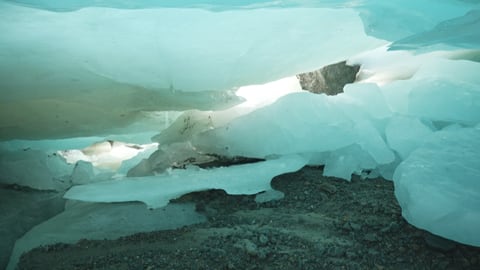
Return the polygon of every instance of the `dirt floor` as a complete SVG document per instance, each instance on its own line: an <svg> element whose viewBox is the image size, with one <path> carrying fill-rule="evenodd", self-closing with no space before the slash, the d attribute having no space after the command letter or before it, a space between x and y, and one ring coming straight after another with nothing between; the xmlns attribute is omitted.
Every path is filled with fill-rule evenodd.
<svg viewBox="0 0 480 270"><path fill-rule="evenodd" d="M74 245L60 244L38 248L23 256L18 269L148 269L362 269L480 269L480 249L459 244L437 237L411 226L401 217L400 209L393 194L393 183L382 179L362 180L355 178L350 182L333 178L323 177L321 168L307 167L297 172L276 177L271 183L274 188L285 193L285 199L256 204L254 196L230 196L221 191L215 190L185 195L175 202L195 202L197 210L208 217L208 222L174 230L138 234L112 241L91 241L83 240Z"/></svg>

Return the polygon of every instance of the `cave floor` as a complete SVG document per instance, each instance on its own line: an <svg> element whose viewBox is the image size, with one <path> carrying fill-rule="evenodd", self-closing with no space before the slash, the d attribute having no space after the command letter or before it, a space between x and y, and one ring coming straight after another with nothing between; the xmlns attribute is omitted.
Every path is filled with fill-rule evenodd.
<svg viewBox="0 0 480 270"><path fill-rule="evenodd" d="M138 234L114 240L93 241L83 240L74 245L60 244L37 248L22 256L19 269L182 269L379 269L480 269L480 248L467 246L442 239L409 225L402 217L400 208L393 195L393 182L380 179L362 180L354 177L351 182L322 176L322 169L317 167L305 167L300 171L276 177L271 183L274 188L285 193L285 199L256 204L254 196L230 196L219 190L206 191L189 194L177 199L172 203L194 202L198 211L207 216L207 222L172 230Z"/></svg>

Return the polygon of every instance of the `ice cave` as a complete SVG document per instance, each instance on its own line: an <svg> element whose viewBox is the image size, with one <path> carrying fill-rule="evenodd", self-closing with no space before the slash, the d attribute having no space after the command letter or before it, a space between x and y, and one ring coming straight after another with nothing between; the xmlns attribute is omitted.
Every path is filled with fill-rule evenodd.
<svg viewBox="0 0 480 270"><path fill-rule="evenodd" d="M343 184L383 182L393 187L392 197L399 206L401 219L410 227L462 247L451 253L470 248L463 269L480 269L480 245L480 0L231 0L126 1L122 0L1 0L0 5L0 155L0 243L0 269L75 269L18 263L27 252L54 244L74 244L80 241L115 239L141 233L170 230L207 222L198 205L173 201L197 192L222 189L230 197L245 196L259 207L273 200L280 204L289 197L272 185L273 178L308 168L321 168L321 176ZM272 237L262 236L255 240L243 239L234 246L246 252L253 264L263 260L262 268L243 268L230 261L224 269L262 269L273 259L277 246L264 253L258 252ZM359 265L361 269L404 269L394 262ZM99 266L94 269L175 269L150 266L133 266L127 263L125 268ZM385 243L359 228L369 245ZM290 269L340 269L331 265L308 268L304 265ZM353 256L347 247L344 255L354 262L360 255ZM305 194L322 197L313 189L305 189ZM380 247L377 253L369 251L369 258L383 254ZM360 222L350 228L368 226Z"/></svg>

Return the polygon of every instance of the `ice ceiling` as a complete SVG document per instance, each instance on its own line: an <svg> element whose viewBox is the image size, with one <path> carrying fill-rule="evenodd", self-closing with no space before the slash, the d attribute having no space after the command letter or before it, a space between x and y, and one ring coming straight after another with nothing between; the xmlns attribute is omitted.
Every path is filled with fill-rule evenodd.
<svg viewBox="0 0 480 270"><path fill-rule="evenodd" d="M480 246L480 72L480 5L478 1L430 0L227 1L192 1L13 0L0 2L0 150L1 183L23 185L37 189L64 192L67 199L100 202L143 201L150 207L162 207L171 199L188 192L219 187L232 194L252 194L269 189L272 176L298 169L307 164L325 165L325 174L350 180L351 173L369 177L381 176L394 181L396 194L406 219L414 225L439 235L465 243ZM296 74L313 70L343 60L361 66L355 83L346 86L343 93L336 96L320 95L301 90ZM177 164L189 158L206 159L212 156L256 158L262 162L210 169L189 166L185 169L175 169Z"/></svg>

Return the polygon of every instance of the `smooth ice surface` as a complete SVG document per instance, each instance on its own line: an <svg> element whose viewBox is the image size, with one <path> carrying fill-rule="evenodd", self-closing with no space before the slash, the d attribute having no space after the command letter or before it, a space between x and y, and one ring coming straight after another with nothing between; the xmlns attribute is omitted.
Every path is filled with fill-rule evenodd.
<svg viewBox="0 0 480 270"><path fill-rule="evenodd" d="M59 12L72 11L92 7L105 7L123 9L183 8L195 8L218 12L236 10L249 10L267 8L322 8L353 9L360 14L366 33L375 37L392 41L431 29L440 22L464 15L469 10L480 6L476 0L446 0L442 1L432 0L393 0L389 1L369 0L345 0L311 1L286 0L282 1L266 0L232 0L227 2L220 0L188 0L166 1L145 0L139 1L109 0L66 0L62 1L48 0L6 0L6 2L42 9Z"/></svg>
<svg viewBox="0 0 480 270"><path fill-rule="evenodd" d="M412 78L408 80L396 81L383 87L385 96L393 111L403 114L434 121L443 121L453 123L461 123L471 125L480 122L480 91L478 87L480 80L479 72L480 64L472 61L458 60L454 61L440 58L434 58L429 60L425 60Z"/></svg>
<svg viewBox="0 0 480 270"><path fill-rule="evenodd" d="M296 171L303 167L308 162L304 157L296 156L285 156L278 159L257 163L217 168L209 170L205 170L197 168L190 168L186 170L172 170L171 172L156 176L149 176L138 178L128 178L72 187L64 196L66 199L93 202L115 202L138 201L144 202L150 208L157 208L167 205L170 200L191 192L212 189L223 189L229 194L255 194L259 192L271 189L270 182L273 177L280 174Z"/></svg>
<svg viewBox="0 0 480 270"><path fill-rule="evenodd" d="M394 42L391 47L393 49L420 49L426 48L434 46L437 50L439 46L443 46L444 48L453 47L471 49L478 49L480 46L480 9L470 11L464 15L459 17L441 22L432 29Z"/></svg>
<svg viewBox="0 0 480 270"><path fill-rule="evenodd" d="M436 133L429 137L427 143L413 152L397 169L394 176L395 194L402 208L402 215L412 224L420 228L425 229L435 234L467 244L480 246L480 183L479 179L480 171L480 124L472 128L465 128L453 127Z"/></svg>
<svg viewBox="0 0 480 270"><path fill-rule="evenodd" d="M356 135L351 132L355 123L343 113L340 108L331 104L327 96L315 94L308 92L290 94L281 98L273 104L259 109L249 114L236 118L227 125L207 132L198 137L196 144L206 149L206 151L223 152L229 155L247 156L263 158L273 155L281 155L308 152L322 152L336 149L355 143Z"/></svg>
<svg viewBox="0 0 480 270"><path fill-rule="evenodd" d="M171 204L164 208L153 210L145 208L142 204L129 203L121 204L98 204L80 203L69 207L65 211L46 221L36 226L22 237L16 241L7 269L13 270L22 254L34 248L44 245L59 243L75 243L82 239L98 240L109 239L116 239L120 237L142 232L149 232L157 230L167 230L202 222L205 220L205 217L195 212L195 206L192 204Z"/></svg>
<svg viewBox="0 0 480 270"><path fill-rule="evenodd" d="M389 121L385 129L385 133L387 141L389 146L399 154L402 159L406 159L412 151L416 149L425 143L433 132L432 128L429 127L422 123L418 118L413 118L403 117L397 116L399 117L392 117Z"/></svg>
<svg viewBox="0 0 480 270"><path fill-rule="evenodd" d="M65 13L59 13L13 5L0 1L0 31L2 35L0 46L0 86L3 95L0 110L1 138L38 138L70 136L83 136L101 133L106 134L125 129L134 122L144 130L151 130L154 121L143 115L141 111L153 111L227 108L240 101L228 90L247 85L268 82L320 67L386 43L364 34L360 16L352 9L317 9L295 8L238 10L215 12L198 9L133 9L87 8ZM356 46L350 45L353 38Z"/></svg>

